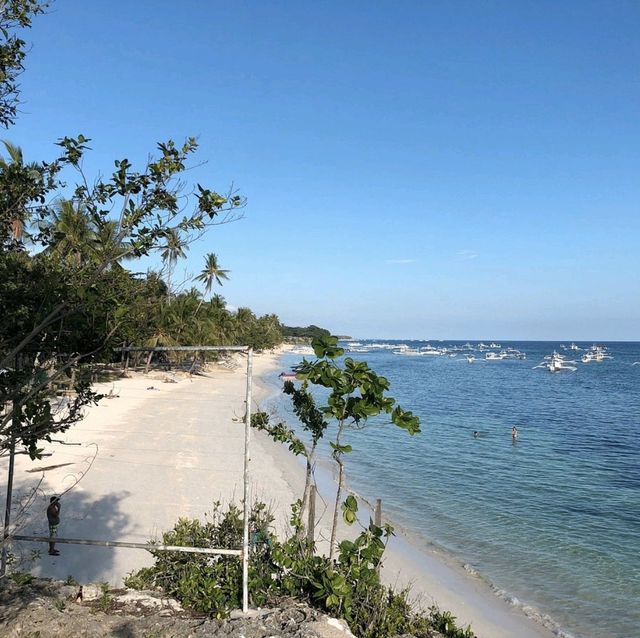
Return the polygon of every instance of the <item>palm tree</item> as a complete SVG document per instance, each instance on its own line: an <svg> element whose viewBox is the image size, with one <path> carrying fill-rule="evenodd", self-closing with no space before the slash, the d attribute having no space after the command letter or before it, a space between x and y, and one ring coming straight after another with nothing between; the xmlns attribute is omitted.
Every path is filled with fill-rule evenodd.
<svg viewBox="0 0 640 638"><path fill-rule="evenodd" d="M134 259L131 243L123 240L118 223L114 220L106 220L99 225L95 231L95 240L93 248L94 256L98 263L108 263L112 266L120 266L119 262Z"/></svg>
<svg viewBox="0 0 640 638"><path fill-rule="evenodd" d="M7 153L7 158L0 156L0 192L0 206L2 210L2 223L4 227L0 231L0 239L3 241L9 237L15 241L19 241L22 237L25 218L28 216L27 205L31 197L35 197L43 181L42 168L36 163L25 164L21 148L4 139L2 143ZM18 187L16 192L16 183Z"/></svg>
<svg viewBox="0 0 640 638"><path fill-rule="evenodd" d="M197 277L195 277L195 280L203 282L205 285L205 294L209 294L215 282L222 287L223 284L222 280L229 280L228 273L231 271L222 269L218 263L218 257L213 253L208 253L205 258L205 267ZM202 301L198 307L199 310Z"/></svg>
<svg viewBox="0 0 640 638"><path fill-rule="evenodd" d="M95 247L96 241L96 236L91 226L90 219L83 205L76 206L72 200L61 199L57 205L57 212L47 224L47 229L51 236L47 252L51 255L79 267L85 259L86 260Z"/></svg>
<svg viewBox="0 0 640 638"><path fill-rule="evenodd" d="M160 256L167 265L168 271L168 290L167 297L169 300L171 293L171 282L173 270L178 259L185 257L187 246L176 228L170 228L166 233L166 242Z"/></svg>

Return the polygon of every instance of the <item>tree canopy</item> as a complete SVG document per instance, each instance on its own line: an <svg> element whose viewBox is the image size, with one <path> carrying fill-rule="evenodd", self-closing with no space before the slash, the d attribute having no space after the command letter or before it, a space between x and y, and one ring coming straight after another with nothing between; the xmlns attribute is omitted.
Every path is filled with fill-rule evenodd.
<svg viewBox="0 0 640 638"><path fill-rule="evenodd" d="M220 294L206 300L198 288L184 289L172 282L172 271L191 245L214 228L242 218L246 200L231 188L222 193L208 185L189 182L188 177L198 146L194 137L178 143L170 139L160 142L146 164L135 167L125 156L114 160L112 169L90 176L83 170L83 158L91 151L89 138L81 134L57 139L57 157L51 161L26 159L18 143L6 141L0 149L0 306L4 309L0 317L0 456L20 444L35 458L41 452L37 442L65 429L81 417L81 407L100 398L91 390L89 365L114 359L114 347L122 345L224 345L241 344L261 348L271 348L282 341L281 323L273 313L258 317L249 308L229 309ZM17 79L24 68L26 43L16 32L31 26L32 18L44 12L46 4L35 0L13 0L0 3L0 125L11 127L18 112L19 94ZM211 252L195 281L203 284L207 295L227 279L229 271L220 266L217 255ZM161 272L136 273L140 259L155 253L165 266ZM63 382L73 392L63 400L56 399L56 387Z"/></svg>

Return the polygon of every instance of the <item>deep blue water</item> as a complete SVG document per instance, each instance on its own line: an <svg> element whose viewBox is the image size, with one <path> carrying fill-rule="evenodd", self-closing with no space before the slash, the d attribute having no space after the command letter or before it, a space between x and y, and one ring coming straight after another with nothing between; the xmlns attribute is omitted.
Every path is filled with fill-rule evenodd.
<svg viewBox="0 0 640 638"><path fill-rule="evenodd" d="M348 482L357 491L370 498L382 498L386 514L424 540L439 545L486 578L501 595L533 607L552 618L571 635L588 638L640 636L640 364L640 343L608 343L613 359L585 364L579 361L581 353L559 350L560 343L526 342L501 343L526 352L527 360L477 361L471 365L461 357L432 356L408 357L385 351L348 354L355 359L364 359L391 382L391 395L422 418L422 434L412 437L398 428L378 422L348 437L355 451L347 457ZM577 361L577 372L552 373L532 368L555 349ZM285 355L285 366L300 361L300 356ZM510 434L514 424L520 432L515 445ZM461 342L431 342L437 346L461 345ZM427 342L404 342L411 346L424 346Z"/></svg>

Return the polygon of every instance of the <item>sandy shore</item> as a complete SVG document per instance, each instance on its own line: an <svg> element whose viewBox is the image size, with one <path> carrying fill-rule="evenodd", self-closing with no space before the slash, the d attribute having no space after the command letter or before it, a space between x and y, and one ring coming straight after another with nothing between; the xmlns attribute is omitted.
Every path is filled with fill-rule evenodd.
<svg viewBox="0 0 640 638"><path fill-rule="evenodd" d="M202 377L187 378L155 372L102 385L99 390L114 395L88 410L84 420L44 451L51 455L33 463L25 456L17 456L13 510L22 534L47 535L46 508L49 496L71 488L62 501L60 537L144 542L171 528L180 516L202 518L215 501L241 501L242 490L244 428L243 423L246 378L244 365L231 371L221 367ZM400 534L389 546L382 577L397 585L412 584L415 595L427 606L433 603L452 611L462 624L471 624L479 638L545 638L554 634L493 594L487 584L435 550L419 550ZM13 547L35 574L63 579L72 574L80 582L106 581L116 586L131 571L151 563L151 556L143 550L60 545L61 556L52 557L33 543L16 543ZM304 475L302 464L283 447L259 432L252 432L250 473L251 497L269 503L276 515L275 528L280 535L288 530L289 505L302 494ZM258 355L254 359L254 410L275 390L263 378L279 366L279 353ZM332 483L329 473L318 472L319 493L317 534L322 548L329 535ZM21 506L36 491L32 504L21 514ZM33 549L39 549L42 554L29 563ZM358 531L350 528L343 533L352 535ZM6 486L6 465L1 476Z"/></svg>

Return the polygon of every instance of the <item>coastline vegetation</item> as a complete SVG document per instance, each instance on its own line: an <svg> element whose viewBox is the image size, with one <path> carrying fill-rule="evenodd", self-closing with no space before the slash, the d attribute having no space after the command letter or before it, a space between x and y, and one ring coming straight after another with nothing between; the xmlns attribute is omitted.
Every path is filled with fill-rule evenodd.
<svg viewBox="0 0 640 638"><path fill-rule="evenodd" d="M358 636L374 638L406 633L427 637L434 626L453 638L473 636L469 630L459 630L436 611L426 614L412 611L407 592L395 592L380 583L378 568L392 528L369 524L354 541L337 542L335 529L341 500L343 456L352 450L339 438L346 427L361 428L371 416L388 413L392 423L412 434L419 432L419 420L384 394L390 384L365 365L347 358L338 364L343 352L326 330L316 327L284 328L274 313L258 317L249 308L229 309L217 289L231 276L214 252L207 255L203 269L187 281L203 283L208 300L197 288L175 280L176 265L191 245L215 227L241 219L246 200L231 188L223 194L208 186L183 181L198 147L193 137L180 144L170 139L159 143L154 156L137 168L125 157L115 159L112 172L90 175L82 168L92 140L80 134L59 138L57 157L27 162L19 145L6 141L0 155L0 381L0 457L19 448L33 459L41 456L40 442L66 430L82 417L82 408L101 399L92 389L91 365L112 362L118 346L136 344L153 347L181 344L228 345L240 343L262 350L279 344L284 337L312 339L317 361L302 363L297 373L303 387L286 386L302 421L320 440L331 420L338 424L332 449L341 474L335 501L330 557L316 556L303 531L302 519L308 487L302 500L292 506L293 536L280 543L269 531L270 515L262 504L253 507L251 526L253 535L251 590L254 604L272 603L285 596L297 596L347 620ZM227 557L207 558L156 552L156 564L129 577L129 586L159 586L192 608L221 616L239 604L240 563ZM14 34L46 10L47 3L36 0L9 0L0 5L0 125L8 129L15 121L19 99L18 77L24 68L26 42ZM239 509L232 507L227 512L215 511L209 522L182 520L162 537L166 543L237 548L243 534ZM308 389L310 384L330 390L327 404L317 408ZM350 524L356 521L357 506L350 496L342 505L343 518ZM158 254L163 267L140 273L145 258ZM67 388L65 395L54 401L59 384Z"/></svg>
<svg viewBox="0 0 640 638"><path fill-rule="evenodd" d="M248 308L229 309L219 290L230 275L213 252L207 255L202 270L183 282L176 282L176 265L192 243L203 238L211 229L241 219L246 200L231 188L223 195L212 188L185 180L198 148L194 137L178 144L171 140L160 142L147 163L136 168L126 157L115 159L112 172L90 175L82 168L91 140L83 135L58 139L56 158L27 162L19 145L4 140L0 152L0 348L0 457L19 447L35 459L42 453L39 442L65 430L81 417L82 407L101 398L91 390L92 365L111 362L118 356L113 349L126 345L149 347L180 345L247 345L259 349L271 348L282 342L282 328L276 314L257 315ZM27 45L16 33L30 27L35 16L45 13L49 3L38 0L10 0L0 5L0 125L9 128L17 119L19 99L18 78L24 67ZM157 254L157 270L148 270L145 258ZM194 282L203 285L205 295L194 286Z"/></svg>
<svg viewBox="0 0 640 638"><path fill-rule="evenodd" d="M416 638L431 638L435 630L447 638L474 638L472 629L458 627L453 616L434 607L426 611L414 609L408 589L396 591L380 582L379 567L392 529L378 527L370 523L355 540L341 542L336 560L314 554L313 544L304 538L301 514L301 500L292 505L292 535L282 542L268 529L273 518L264 504L256 503L252 508L250 521L251 555L249 571L250 602L254 606L276 606L286 598L300 599L330 615L346 620L352 632L359 638L389 638L402 635L410 635ZM159 589L176 598L186 607L221 619L241 605L242 567L237 558L226 556L204 557L200 555L154 551L155 564L128 575L124 585L136 589ZM218 503L204 522L194 519L180 519L172 529L162 534L162 543L177 546L213 547L235 549L242 544L242 509L232 504L225 512Z"/></svg>

